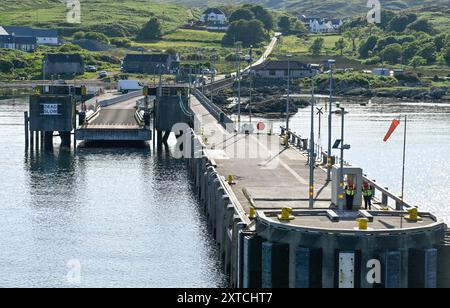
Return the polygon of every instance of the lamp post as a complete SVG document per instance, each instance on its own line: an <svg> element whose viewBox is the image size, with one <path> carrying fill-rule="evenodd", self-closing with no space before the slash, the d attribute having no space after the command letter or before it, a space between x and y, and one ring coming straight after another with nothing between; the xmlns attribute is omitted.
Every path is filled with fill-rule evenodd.
<svg viewBox="0 0 450 308"><path fill-rule="evenodd" d="M290 58L292 57L291 53L286 55L287 59L287 82L287 90L286 109L286 132L288 135L289 131L289 112L290 94L290 80ZM286 147L288 147L288 143L286 140Z"/></svg>
<svg viewBox="0 0 450 308"><path fill-rule="evenodd" d="M310 138L309 161L310 174L309 189L309 208L312 209L314 208L314 180L315 158L315 148L314 121L315 102L314 89L315 85L314 80L314 73L311 77L311 125Z"/></svg>
<svg viewBox="0 0 450 308"><path fill-rule="evenodd" d="M327 182L331 181L331 177L332 157L331 153L332 149L332 112L333 90L333 65L337 62L334 60L328 60L329 72L329 105L328 126L328 144L327 171Z"/></svg>
<svg viewBox="0 0 450 308"><path fill-rule="evenodd" d="M241 112L241 62L241 42L236 42L236 54L238 61L238 66L237 64L238 71L237 69L238 88L238 132L240 132Z"/></svg>
<svg viewBox="0 0 450 308"><path fill-rule="evenodd" d="M214 93L213 88L213 84L215 79L216 69L216 55L217 54L213 53L212 58L211 79L210 98L212 104L213 102L213 97Z"/></svg>
<svg viewBox="0 0 450 308"><path fill-rule="evenodd" d="M341 123L341 132L340 153L340 163L339 176L338 197L338 208L340 211L344 210L344 197L345 193L344 188L344 150L349 149L350 149L350 145L345 145L344 139L345 117L345 108L341 107L339 102L338 104L337 102L336 107L340 109L342 118Z"/></svg>

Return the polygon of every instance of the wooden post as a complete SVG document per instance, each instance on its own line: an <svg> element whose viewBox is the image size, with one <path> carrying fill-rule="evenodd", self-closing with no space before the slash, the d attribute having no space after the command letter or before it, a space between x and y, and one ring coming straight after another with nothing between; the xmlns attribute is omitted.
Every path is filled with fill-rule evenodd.
<svg viewBox="0 0 450 308"><path fill-rule="evenodd" d="M33 149L34 147L34 132L32 131L30 131L30 148Z"/></svg>
<svg viewBox="0 0 450 308"><path fill-rule="evenodd" d="M24 114L24 121L25 139L25 148L28 149L29 145L29 128L28 126L29 122L28 115L28 111L25 111Z"/></svg>

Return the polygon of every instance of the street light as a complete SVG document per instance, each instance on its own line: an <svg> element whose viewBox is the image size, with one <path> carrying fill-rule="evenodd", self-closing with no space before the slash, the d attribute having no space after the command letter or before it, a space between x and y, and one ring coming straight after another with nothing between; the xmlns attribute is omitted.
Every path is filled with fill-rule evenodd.
<svg viewBox="0 0 450 308"><path fill-rule="evenodd" d="M329 59L331 60L328 60L329 74L329 105L328 126L328 144L327 171L327 182L331 181L331 174L332 160L331 156L332 146L332 112L333 90L333 65L337 62L334 60Z"/></svg>
<svg viewBox="0 0 450 308"><path fill-rule="evenodd" d="M236 55L238 59L238 69L237 73L238 85L238 132L240 132L241 112L241 62L241 53L242 55L241 48L241 42L236 42Z"/></svg>
<svg viewBox="0 0 450 308"><path fill-rule="evenodd" d="M314 208L314 179L315 159L315 149L314 142L315 144L314 125L315 100L314 91L315 84L314 81L314 73L311 77L311 125L310 138L309 161L310 174L309 189L309 208L312 209Z"/></svg>
<svg viewBox="0 0 450 308"><path fill-rule="evenodd" d="M340 164L339 175L338 198L338 208L341 212L344 208L344 197L345 193L344 188L344 150L346 150L350 149L350 145L346 145L344 141L345 116L345 108L341 107L340 103L337 103L336 106L340 110L342 118L341 123L341 128L340 151Z"/></svg>
<svg viewBox="0 0 450 308"><path fill-rule="evenodd" d="M287 90L286 109L286 134L289 134L289 111L290 93L290 58L292 57L291 53L286 55L287 59L287 76L288 74L287 83ZM288 147L288 143L286 140L286 147Z"/></svg>

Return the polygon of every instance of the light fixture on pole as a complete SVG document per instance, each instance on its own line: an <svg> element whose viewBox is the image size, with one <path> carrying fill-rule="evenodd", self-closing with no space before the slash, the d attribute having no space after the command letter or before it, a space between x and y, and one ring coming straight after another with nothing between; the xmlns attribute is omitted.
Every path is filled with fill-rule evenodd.
<svg viewBox="0 0 450 308"><path fill-rule="evenodd" d="M340 149L340 165L338 177L338 208L340 211L344 210L344 198L345 194L344 185L344 150L348 150L352 147L350 145L346 145L344 141L345 116L345 108L341 107L340 103L337 103L336 106L340 111L342 117L341 124L341 139L336 140L335 144L334 144L333 148Z"/></svg>
<svg viewBox="0 0 450 308"><path fill-rule="evenodd" d="M238 132L240 132L241 112L241 62L241 53L242 55L241 48L241 42L236 42L236 54L238 65L237 69L238 89Z"/></svg>
<svg viewBox="0 0 450 308"><path fill-rule="evenodd" d="M314 90L315 86L314 79L314 73L311 77L311 123L310 138L309 161L310 174L309 189L309 208L312 209L314 208L314 180L315 158L315 148L314 121L315 101Z"/></svg>
<svg viewBox="0 0 450 308"><path fill-rule="evenodd" d="M287 54L286 56L287 60L287 89L286 108L286 134L289 134L289 112L290 94L290 85L291 81L290 74L291 76L290 67L290 60L292 56L291 54ZM287 137L286 143L286 147L288 147L289 146L288 139Z"/></svg>
<svg viewBox="0 0 450 308"><path fill-rule="evenodd" d="M328 113L329 111L328 120L328 149L327 156L328 154L327 161L327 182L331 181L332 156L331 154L332 148L332 113L333 91L333 65L337 62L334 60L328 60L329 76L329 108Z"/></svg>

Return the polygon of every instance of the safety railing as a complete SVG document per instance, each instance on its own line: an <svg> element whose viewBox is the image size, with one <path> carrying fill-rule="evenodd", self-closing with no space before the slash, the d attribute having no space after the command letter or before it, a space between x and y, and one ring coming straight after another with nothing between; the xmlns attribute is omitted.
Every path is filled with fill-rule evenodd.
<svg viewBox="0 0 450 308"><path fill-rule="evenodd" d="M235 130L234 125L234 121L221 110L218 106L213 103L204 95L197 89L193 90L193 94L199 101L216 120L226 129L230 131L234 131Z"/></svg>
<svg viewBox="0 0 450 308"><path fill-rule="evenodd" d="M102 107L110 106L111 105L126 101L133 98L137 97L142 96L142 92L140 91L133 91L126 94L116 96L112 98L100 101L99 100L99 105Z"/></svg>
<svg viewBox="0 0 450 308"><path fill-rule="evenodd" d="M397 196L388 189L388 187L383 186L377 183L376 180L370 179L367 175L363 175L363 180L368 182L373 188L374 192L374 198L381 206L383 208L389 207L398 210L408 210L414 207L403 200L401 196ZM302 151L309 151L310 147L309 140L308 138L302 138L301 135L291 131L288 131L287 141L292 145ZM314 145L315 149L316 161L321 162L324 167L327 163L328 156L328 152L324 150L322 146L315 143ZM281 132L281 137L284 137L286 133L286 130L284 126L280 126ZM340 162L340 156L332 156L332 161L336 163ZM345 160L343 160L344 166L351 166L351 163Z"/></svg>

